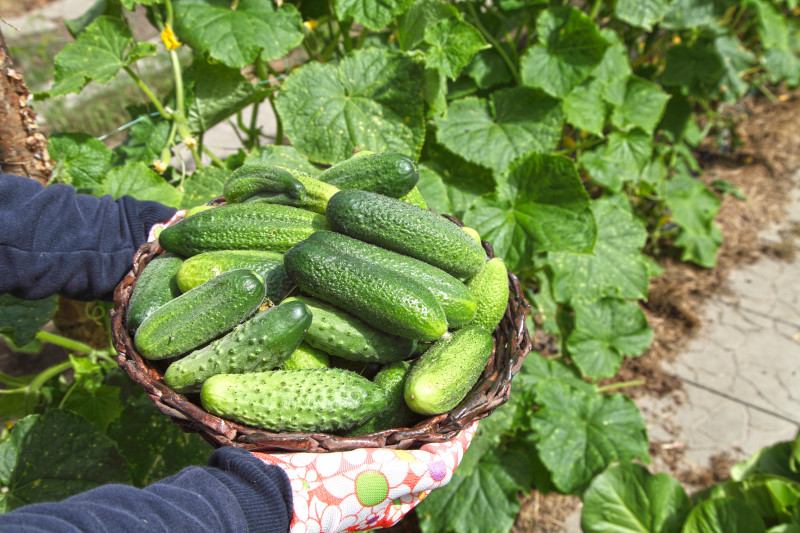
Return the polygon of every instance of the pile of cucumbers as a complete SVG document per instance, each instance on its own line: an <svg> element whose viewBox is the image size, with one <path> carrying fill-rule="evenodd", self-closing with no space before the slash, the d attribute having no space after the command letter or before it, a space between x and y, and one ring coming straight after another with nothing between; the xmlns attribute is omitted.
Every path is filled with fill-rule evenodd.
<svg viewBox="0 0 800 533"><path fill-rule="evenodd" d="M175 391L199 400L205 410L223 418L274 432L326 432L354 435L410 426L427 416L449 411L463 399L478 380L494 349L493 332L504 314L509 297L508 274L501 258L488 259L476 233L428 210L416 186L419 174L414 160L398 153L361 153L314 176L290 168L248 164L231 173L222 192L227 203L216 207L203 206L189 211L184 219L164 229L157 238L165 252L154 257L139 275L130 298L125 321L140 356L167 363L163 381Z"/></svg>

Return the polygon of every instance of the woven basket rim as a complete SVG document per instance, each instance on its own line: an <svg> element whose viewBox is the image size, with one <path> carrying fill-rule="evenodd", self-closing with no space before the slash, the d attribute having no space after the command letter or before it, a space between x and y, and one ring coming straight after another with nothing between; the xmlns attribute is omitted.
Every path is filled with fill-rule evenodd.
<svg viewBox="0 0 800 533"><path fill-rule="evenodd" d="M132 337L125 327L128 303L137 279L149 261L164 252L157 239L142 245L134 256L133 267L117 286L114 295L114 307L111 312L113 344L118 354L117 360L121 369L143 388L160 412L169 417L186 431L199 433L215 447L236 446L255 452L283 451L288 452L324 452L383 447L402 449L418 448L426 443L449 441L474 420L484 418L508 400L512 378L519 370L532 345L531 338L525 322L530 310L530 304L526 301L518 278L509 270L508 274L510 293L508 306L499 326L494 330L495 349L483 373L477 383L460 404L448 412L428 418L410 428L398 428L362 435L347 437L321 432L275 433L229 421L208 413L186 396L175 392L164 383L162 376L168 361L153 361L145 359L135 350ZM489 258L495 257L490 243L482 241ZM208 204L216 206L226 203L220 197ZM462 227L462 222L449 215L442 215ZM184 218L179 214L169 224L175 224Z"/></svg>

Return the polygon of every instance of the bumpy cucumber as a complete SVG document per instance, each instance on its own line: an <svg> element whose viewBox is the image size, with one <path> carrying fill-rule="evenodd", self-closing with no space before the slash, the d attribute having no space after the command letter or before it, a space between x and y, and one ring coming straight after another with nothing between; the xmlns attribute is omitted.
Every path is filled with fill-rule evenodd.
<svg viewBox="0 0 800 533"><path fill-rule="evenodd" d="M373 263L415 280L429 289L444 310L449 328L458 328L473 320L477 304L476 300L463 282L440 269L422 261L338 233L327 231L319 231L309 237L308 241L326 244L366 262Z"/></svg>
<svg viewBox="0 0 800 533"><path fill-rule="evenodd" d="M179 290L185 292L207 281L223 272L241 268L251 269L263 278L266 284L267 298L273 302L279 302L288 292L293 284L286 274L283 264L283 254L277 252L260 250L221 250L198 254L186 259L178 270L176 278Z"/></svg>
<svg viewBox="0 0 800 533"><path fill-rule="evenodd" d="M493 348L493 336L481 326L468 325L454 332L450 339L442 339L420 356L413 366L405 384L404 395L406 403L413 411L427 415L437 414L449 411L459 403L476 383L491 356Z"/></svg>
<svg viewBox="0 0 800 533"><path fill-rule="evenodd" d="M294 370L320 368L330 368L329 355L323 351L313 347L306 342L302 342L289 357L282 363L281 369L288 370Z"/></svg>
<svg viewBox="0 0 800 533"><path fill-rule="evenodd" d="M203 382L213 375L262 371L280 367L299 346L311 322L311 312L300 302L289 302L259 312L249 319L233 328L229 333L205 346L172 363L164 374L165 383L177 392L183 393L199 391Z"/></svg>
<svg viewBox="0 0 800 533"><path fill-rule="evenodd" d="M183 261L180 257L170 253L166 253L157 256L148 263L137 279L128 305L126 317L126 326L129 332L134 332L145 319L160 306L180 295L181 292L177 283L176 275Z"/></svg>
<svg viewBox="0 0 800 533"><path fill-rule="evenodd" d="M331 355L354 361L386 363L393 362L411 356L416 346L416 341L388 334L380 331L341 309L317 299L303 296L287 298L284 302L298 301L306 305L310 310L313 317L311 325L305 338L305 342Z"/></svg>
<svg viewBox="0 0 800 533"><path fill-rule="evenodd" d="M268 250L280 252L285 252L298 242L319 229L327 229L327 223L324 216L301 208L261 202L224 205L198 213L167 228L159 234L159 242L165 250L187 257L208 251L232 249Z"/></svg>
<svg viewBox="0 0 800 533"><path fill-rule="evenodd" d="M415 186L419 178L418 168L414 160L403 154L387 152L388 153L374 153L351 158L336 164L321 173L319 179L327 183L334 185L340 189L357 189L375 192L395 198L399 198L409 193Z"/></svg>
<svg viewBox="0 0 800 533"><path fill-rule="evenodd" d="M295 205L314 211L318 213L325 214L328 201L340 188L320 180L304 172L294 169L283 168L287 171L304 187L306 194L305 200Z"/></svg>
<svg viewBox="0 0 800 533"><path fill-rule="evenodd" d="M344 430L366 421L386 408L386 395L384 390L370 381L346 370L338 369L311 369L307 370L280 370L243 374L222 374L211 377L204 383L201 393L201 403L206 410L221 417L252 426L276 432L293 431L333 431Z"/></svg>
<svg viewBox="0 0 800 533"><path fill-rule="evenodd" d="M254 165L239 166L227 179L224 186L223 195L229 204L256 200L285 205L298 205L306 199L306 193L303 185L286 170L272 165Z"/></svg>
<svg viewBox="0 0 800 533"><path fill-rule="evenodd" d="M304 240L287 252L284 257L284 264L289 277L306 293L346 310L377 329L399 336L422 341L434 340L442 336L448 329L444 312L430 291L422 284L377 265L365 262L326 245Z"/></svg>
<svg viewBox="0 0 800 533"><path fill-rule="evenodd" d="M386 390L387 396L387 409L365 423L350 430L347 435L358 435L381 431L388 429L407 427L411 426L420 417L409 408L404 399L404 389L405 383L413 364L409 361L398 361L385 367L374 377L373 382Z"/></svg>
<svg viewBox="0 0 800 533"><path fill-rule="evenodd" d="M475 316L472 323L481 326L490 331L494 330L500 322L507 308L510 293L507 268L501 258L495 256L484 265L483 269L466 283L467 288L474 296L478 304Z"/></svg>
<svg viewBox="0 0 800 533"><path fill-rule="evenodd" d="M431 264L456 277L468 277L477 273L486 261L486 253L480 245L457 225L441 216L393 198L365 191L355 190L342 190L334 195L329 202L326 214L332 229L353 237L418 259Z"/></svg>
<svg viewBox="0 0 800 533"><path fill-rule="evenodd" d="M224 273L162 305L146 318L139 327L134 338L135 347L142 356L151 359L163 359L184 354L219 336L247 318L259 307L265 297L265 286L255 273L249 270L239 269Z"/></svg>

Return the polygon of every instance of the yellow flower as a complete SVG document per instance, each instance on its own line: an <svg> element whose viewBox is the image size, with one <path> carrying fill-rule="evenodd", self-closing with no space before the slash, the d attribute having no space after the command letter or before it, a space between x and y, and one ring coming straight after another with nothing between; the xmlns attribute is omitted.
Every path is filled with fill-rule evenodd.
<svg viewBox="0 0 800 533"><path fill-rule="evenodd" d="M177 48L183 44L178 41L169 24L167 23L164 30L161 33L161 37L164 44L168 50L173 50Z"/></svg>
<svg viewBox="0 0 800 533"><path fill-rule="evenodd" d="M157 159L153 161L153 167L154 165L156 171L160 174L164 172L167 168L167 166L165 162L159 159Z"/></svg>
<svg viewBox="0 0 800 533"><path fill-rule="evenodd" d="M314 19L311 19L304 22L303 21L303 25L309 30L312 31L316 29L318 25L318 21Z"/></svg>

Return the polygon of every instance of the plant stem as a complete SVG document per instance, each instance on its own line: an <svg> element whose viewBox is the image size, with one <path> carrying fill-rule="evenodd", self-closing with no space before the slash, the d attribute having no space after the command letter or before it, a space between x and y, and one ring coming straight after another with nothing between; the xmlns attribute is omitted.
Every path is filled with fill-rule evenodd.
<svg viewBox="0 0 800 533"><path fill-rule="evenodd" d="M516 82L520 83L520 76L517 68L504 49L500 46L500 42L492 35L488 32L481 22L479 17L472 2L467 1L466 4L471 16L471 21L484 37L496 50L501 56L509 68Z"/></svg>
<svg viewBox="0 0 800 533"><path fill-rule="evenodd" d="M26 388L25 411L30 414L34 409L38 394L39 389L48 381L54 377L71 368L72 368L72 361L66 361L59 364L49 367L35 377Z"/></svg>
<svg viewBox="0 0 800 533"><path fill-rule="evenodd" d="M171 0L165 0L166 16L166 21L170 26L170 27L174 26L174 12L172 7Z"/></svg>
<svg viewBox="0 0 800 533"><path fill-rule="evenodd" d="M92 347L84 343L56 334L43 331L36 332L35 338L48 343L57 345L72 351L87 353L87 354L95 350Z"/></svg>
<svg viewBox="0 0 800 533"><path fill-rule="evenodd" d="M225 169L225 163L205 146L203 146L202 149L205 154L208 155L214 165L220 168Z"/></svg>
<svg viewBox="0 0 800 533"><path fill-rule="evenodd" d="M590 11L589 16L593 20L597 15L602 4L602 0L595 0Z"/></svg>
<svg viewBox="0 0 800 533"><path fill-rule="evenodd" d="M348 53L352 51L353 47L350 35L350 31L353 19L349 18L343 22L340 21L340 29L344 42L345 48Z"/></svg>
<svg viewBox="0 0 800 533"><path fill-rule="evenodd" d="M168 120L173 120L173 115L166 110L154 93L144 81L128 66L124 66L123 68L151 101L161 116Z"/></svg>
<svg viewBox="0 0 800 533"><path fill-rule="evenodd" d="M597 393L601 393L624 388L644 385L646 383L645 380L640 379L626 382L613 383L605 386L599 387L596 390Z"/></svg>
<svg viewBox="0 0 800 533"><path fill-rule="evenodd" d="M276 126L275 145L283 145L283 127L282 122L279 116L275 107L274 96L270 95L269 100L273 110L276 120Z"/></svg>

